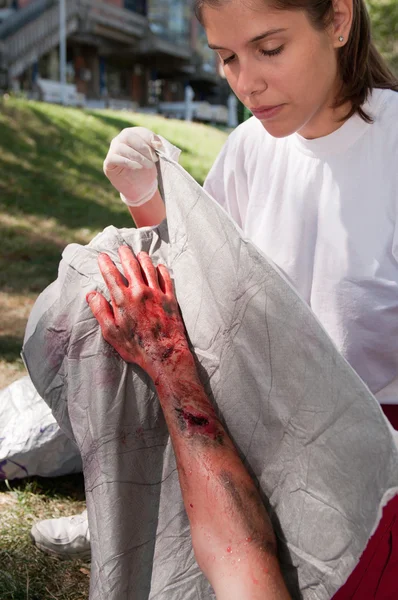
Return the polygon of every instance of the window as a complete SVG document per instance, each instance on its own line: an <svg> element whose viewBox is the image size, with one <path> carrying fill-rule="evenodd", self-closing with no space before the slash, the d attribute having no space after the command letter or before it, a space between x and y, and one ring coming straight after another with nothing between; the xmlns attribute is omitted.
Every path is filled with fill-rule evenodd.
<svg viewBox="0 0 398 600"><path fill-rule="evenodd" d="M146 16L147 12L146 0L124 0L124 8L128 10L130 10L144 16Z"/></svg>
<svg viewBox="0 0 398 600"><path fill-rule="evenodd" d="M16 0L0 0L0 9L12 8L16 9L18 4Z"/></svg>
<svg viewBox="0 0 398 600"><path fill-rule="evenodd" d="M0 0L0 23L4 21L13 14L14 10L18 8L17 6L17 2L14 0Z"/></svg>
<svg viewBox="0 0 398 600"><path fill-rule="evenodd" d="M149 9L148 14L151 30L157 35L165 39L180 45L188 45L190 38L190 24L192 16L191 3L184 0L148 0Z"/></svg>

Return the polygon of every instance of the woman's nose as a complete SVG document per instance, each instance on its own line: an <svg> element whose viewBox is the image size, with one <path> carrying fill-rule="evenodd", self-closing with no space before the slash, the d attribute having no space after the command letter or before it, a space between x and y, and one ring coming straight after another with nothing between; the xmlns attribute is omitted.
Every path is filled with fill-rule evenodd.
<svg viewBox="0 0 398 600"><path fill-rule="evenodd" d="M238 75L236 83L236 91L239 96L244 96L249 97L256 93L261 92L266 90L268 86L264 78L259 76L258 70L258 66L251 67L247 65L240 65L240 69Z"/></svg>

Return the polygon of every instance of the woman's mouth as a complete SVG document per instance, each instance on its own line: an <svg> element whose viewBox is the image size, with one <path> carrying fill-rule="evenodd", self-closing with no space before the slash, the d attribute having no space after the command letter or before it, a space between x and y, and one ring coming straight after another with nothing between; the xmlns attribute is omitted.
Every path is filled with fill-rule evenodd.
<svg viewBox="0 0 398 600"><path fill-rule="evenodd" d="M265 120L270 119L276 116L285 105L281 104L280 105L268 106L262 106L255 108L249 108L254 116L260 120Z"/></svg>

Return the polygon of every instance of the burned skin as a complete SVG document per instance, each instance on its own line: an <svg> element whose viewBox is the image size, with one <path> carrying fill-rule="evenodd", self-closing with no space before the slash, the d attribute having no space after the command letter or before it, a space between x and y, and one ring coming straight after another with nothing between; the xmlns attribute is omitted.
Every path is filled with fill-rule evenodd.
<svg viewBox="0 0 398 600"><path fill-rule="evenodd" d="M137 363L142 364L140 357L144 354L156 368L154 380L162 407L170 430L174 435L173 443L177 454L185 446L190 461L194 462L192 444L206 460L195 467L196 481L186 477L187 469L180 469L180 475L184 482L184 486L192 490L192 501L187 505L198 505L197 500L206 488L199 480L211 476L214 480L211 486L223 499L226 509L241 525L242 539L250 538L257 541L260 546L272 551L272 544L264 543L268 537L254 534L259 530L257 522L268 518L256 489L248 476L243 485L234 476L233 464L237 459L234 448L205 393L198 377L192 354L189 349L177 303L172 299L158 296L157 291L145 286L136 301L134 311L130 313L125 306L113 305L119 339L110 342L122 356L127 346L130 355L134 356ZM121 292L115 280L110 286L111 296L118 298ZM230 451L231 468L226 469L225 450ZM121 336L121 329L117 325L117 317L123 320L125 334Z"/></svg>
<svg viewBox="0 0 398 600"><path fill-rule="evenodd" d="M234 475L231 471L221 470L219 474L220 481L227 493L231 502L231 507L233 511L242 521L242 525L247 534L246 540L252 542L258 546L260 550L272 555L276 556L276 544L274 538L267 535L262 524L265 520L270 526L270 520L257 490L251 484L249 488L245 486L238 486L234 479Z"/></svg>
<svg viewBox="0 0 398 600"><path fill-rule="evenodd" d="M214 502L222 503L224 512L229 515L231 521L234 525L230 533L227 528L215 536L225 539L223 552L237 553L237 549L247 554L249 545L261 564L261 555L271 558L276 558L276 544L269 518L260 496L249 475L245 473L239 476L235 466L240 460L228 436L203 390L191 366L180 372L180 378L172 384L172 396L164 388L158 391L168 423L170 431L174 430L173 443L177 457L182 452L189 457L188 466L179 464L179 473L181 484L189 500L186 504L192 522L210 521L205 506ZM216 531L219 524L215 524L212 534ZM240 532L237 537L236 530Z"/></svg>
<svg viewBox="0 0 398 600"><path fill-rule="evenodd" d="M147 289L140 296L135 308L134 317L124 307L113 302L112 306L115 319L115 331L109 330L108 335L103 335L107 340L125 360L129 360L133 357L136 363L145 369L145 363L150 355L153 364L158 366L156 374L162 376L162 370L159 365L165 362L165 370L170 369L173 364L176 368L181 352L187 350L187 344L184 333L184 329L180 318L177 304L170 301L154 302L155 295L151 289ZM117 296L116 285L110 285L111 296ZM117 324L123 320L123 333ZM157 379L151 371L152 378Z"/></svg>
<svg viewBox="0 0 398 600"><path fill-rule="evenodd" d="M193 447L188 450L191 469L179 468L181 484L191 497L186 509L200 513L201 499L204 490L224 503L224 509L235 523L239 522L241 534L237 540L236 535L227 542L235 546L250 543L257 548L258 553L276 557L276 545L269 518L258 492L247 473L242 480L235 476L234 464L240 460L237 456L234 447L207 396L199 379L193 362L185 363L178 361L174 365L173 376L167 375L157 387L158 394L170 429L176 432L173 442L176 453L179 454L179 447ZM195 452L201 456L200 464L195 464ZM186 475L191 471L195 473L195 477ZM225 450L230 451L227 462ZM167 365L167 359L162 364ZM225 468L230 463L230 469ZM208 483L210 477L212 484Z"/></svg>
<svg viewBox="0 0 398 600"><path fill-rule="evenodd" d="M224 436L222 428L217 418L215 417L209 417L201 413L193 413L183 408L177 407L175 411L177 415L177 421L181 432L193 438L199 436L201 442L204 443L210 440L217 444L222 445Z"/></svg>
<svg viewBox="0 0 398 600"><path fill-rule="evenodd" d="M190 522L192 538L196 559L216 592L244 583L245 589L249 584L251 600L267 597L284 600L289 598L280 571L275 552L275 540L270 522L255 486L244 467L232 442L222 425L199 379L194 359L190 350L168 272L163 267L160 280L164 282L161 290L149 256L142 253L136 259L128 248L120 248L119 253L130 286L126 286L109 257L100 257L100 268L111 294L113 312L103 297L88 301L100 324L104 337L126 361L135 363L142 367L154 381L174 448L183 498ZM239 564L233 564L236 555L241 556ZM140 268L145 272L146 282L142 278Z"/></svg>

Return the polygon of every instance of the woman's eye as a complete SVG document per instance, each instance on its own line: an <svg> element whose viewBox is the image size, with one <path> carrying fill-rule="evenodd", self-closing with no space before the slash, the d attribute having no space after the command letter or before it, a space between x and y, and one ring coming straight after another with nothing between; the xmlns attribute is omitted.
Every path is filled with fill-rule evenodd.
<svg viewBox="0 0 398 600"><path fill-rule="evenodd" d="M231 55L231 56L224 59L224 58L221 59L223 63L223 65L227 65L229 63L235 58L235 55Z"/></svg>
<svg viewBox="0 0 398 600"><path fill-rule="evenodd" d="M266 50L260 49L260 53L265 56L275 56L281 53L283 49L284 46L282 45L277 48L270 50Z"/></svg>

